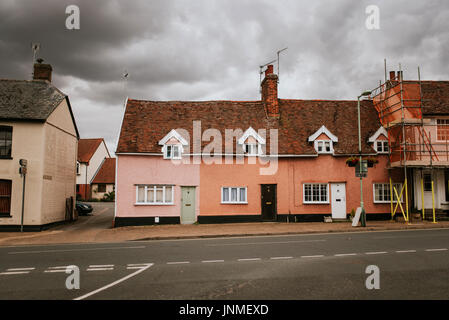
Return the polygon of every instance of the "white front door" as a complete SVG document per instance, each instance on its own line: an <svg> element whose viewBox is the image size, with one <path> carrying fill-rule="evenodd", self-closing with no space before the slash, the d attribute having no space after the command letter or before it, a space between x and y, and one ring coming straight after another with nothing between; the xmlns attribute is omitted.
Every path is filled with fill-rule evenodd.
<svg viewBox="0 0 449 320"><path fill-rule="evenodd" d="M331 196L332 218L337 219L345 219L346 217L346 192L345 183L331 183Z"/></svg>

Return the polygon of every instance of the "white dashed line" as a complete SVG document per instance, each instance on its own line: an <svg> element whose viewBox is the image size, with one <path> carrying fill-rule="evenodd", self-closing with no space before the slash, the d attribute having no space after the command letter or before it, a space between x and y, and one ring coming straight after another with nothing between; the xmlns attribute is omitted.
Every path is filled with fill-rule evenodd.
<svg viewBox="0 0 449 320"><path fill-rule="evenodd" d="M29 267L31 268L13 268L7 269L8 272L13 271L31 271L36 269L33 267Z"/></svg>
<svg viewBox="0 0 449 320"><path fill-rule="evenodd" d="M258 261L262 259L260 258L245 258L241 259L238 259L238 261Z"/></svg>
<svg viewBox="0 0 449 320"><path fill-rule="evenodd" d="M52 270L45 270L44 273L59 273L57 272L61 273L65 273L66 271L66 269L54 269Z"/></svg>
<svg viewBox="0 0 449 320"><path fill-rule="evenodd" d="M203 260L202 263L213 263L224 262L224 260Z"/></svg>
<svg viewBox="0 0 449 320"><path fill-rule="evenodd" d="M301 258L317 258L324 257L324 255L310 255L306 256L301 256Z"/></svg>
<svg viewBox="0 0 449 320"><path fill-rule="evenodd" d="M287 259L291 259L294 257L288 256L284 257L272 257L269 259L274 260L282 260Z"/></svg>
<svg viewBox="0 0 449 320"><path fill-rule="evenodd" d="M187 261L180 261L178 262L167 262L168 265L185 264L189 264L191 262Z"/></svg>
<svg viewBox="0 0 449 320"><path fill-rule="evenodd" d="M14 272L4 272L0 273L0 275L14 275L23 274L27 274L31 271L18 271Z"/></svg>
<svg viewBox="0 0 449 320"><path fill-rule="evenodd" d="M87 268L86 272L87 271L107 271L114 270L114 268L112 267L109 267L105 268Z"/></svg>
<svg viewBox="0 0 449 320"><path fill-rule="evenodd" d="M395 252L397 253L416 253L416 250L399 250L397 251Z"/></svg>
<svg viewBox="0 0 449 320"><path fill-rule="evenodd" d="M114 265L90 265L89 268L109 268L114 267Z"/></svg>
<svg viewBox="0 0 449 320"><path fill-rule="evenodd" d="M380 251L382 252L367 252L364 254L371 255L376 255L389 253L385 251Z"/></svg>
<svg viewBox="0 0 449 320"><path fill-rule="evenodd" d="M354 256L358 254L356 253L346 253L342 254L335 254L334 256L338 257L345 256Z"/></svg>
<svg viewBox="0 0 449 320"><path fill-rule="evenodd" d="M446 251L449 249L445 248L439 248L435 249L426 249L425 251L431 252L440 251Z"/></svg>

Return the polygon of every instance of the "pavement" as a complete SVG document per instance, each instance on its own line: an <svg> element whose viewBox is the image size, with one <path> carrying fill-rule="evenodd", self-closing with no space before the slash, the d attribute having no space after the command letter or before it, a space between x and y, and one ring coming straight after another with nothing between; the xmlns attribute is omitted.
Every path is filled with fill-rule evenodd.
<svg viewBox="0 0 449 320"><path fill-rule="evenodd" d="M409 230L420 229L449 228L449 221L441 221L435 224L428 221L418 221L409 223L392 221L367 221L367 227L352 227L351 222L340 222L326 223L322 222L308 223L296 223L274 222L218 224L170 225L136 226L128 227L112 228L112 223L114 212L114 203L90 203L94 206L93 216L80 216L77 221L59 226L40 232L0 232L0 246L81 243L102 243L145 240L180 239L226 237L273 235L304 234L340 232L351 232L393 230Z"/></svg>

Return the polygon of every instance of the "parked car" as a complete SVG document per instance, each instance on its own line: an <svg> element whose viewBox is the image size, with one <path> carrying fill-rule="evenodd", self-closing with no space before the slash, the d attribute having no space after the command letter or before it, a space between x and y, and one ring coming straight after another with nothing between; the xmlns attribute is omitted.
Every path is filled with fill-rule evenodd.
<svg viewBox="0 0 449 320"><path fill-rule="evenodd" d="M77 201L76 204L76 209L79 215L87 215L93 211L93 209L91 205L89 204Z"/></svg>

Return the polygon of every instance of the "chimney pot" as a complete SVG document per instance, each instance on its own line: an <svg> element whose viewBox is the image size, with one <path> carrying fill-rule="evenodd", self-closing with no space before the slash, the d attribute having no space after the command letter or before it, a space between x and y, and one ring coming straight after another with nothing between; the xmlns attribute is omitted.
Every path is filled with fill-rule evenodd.
<svg viewBox="0 0 449 320"><path fill-rule="evenodd" d="M395 80L395 71L391 71L389 72L390 78L390 80L393 81Z"/></svg>
<svg viewBox="0 0 449 320"><path fill-rule="evenodd" d="M51 82L52 74L52 68L50 64L44 64L40 62L34 64L33 80L46 80L50 82Z"/></svg>

